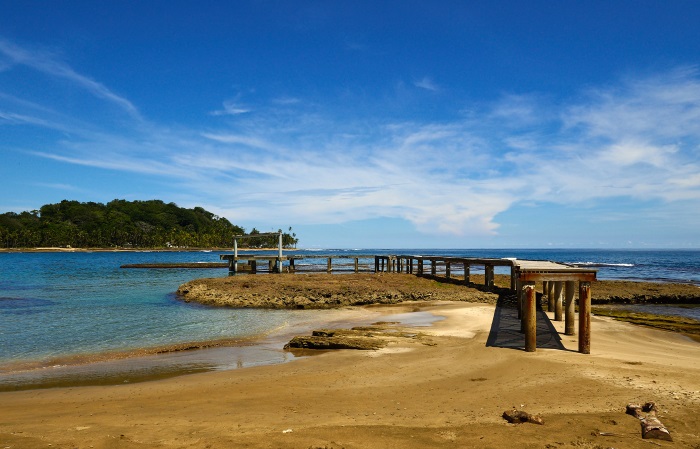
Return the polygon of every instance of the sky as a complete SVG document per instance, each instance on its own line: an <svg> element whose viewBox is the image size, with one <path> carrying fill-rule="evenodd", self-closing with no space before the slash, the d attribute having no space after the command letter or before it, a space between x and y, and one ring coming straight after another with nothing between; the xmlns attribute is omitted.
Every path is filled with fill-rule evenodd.
<svg viewBox="0 0 700 449"><path fill-rule="evenodd" d="M105 203L115 199L140 200L158 199L188 208L200 206L245 228L266 231L292 228L306 248L700 248L700 26L700 2L694 1L382 1L231 1L129 0L119 2L0 0L0 212L33 210L64 199Z"/></svg>

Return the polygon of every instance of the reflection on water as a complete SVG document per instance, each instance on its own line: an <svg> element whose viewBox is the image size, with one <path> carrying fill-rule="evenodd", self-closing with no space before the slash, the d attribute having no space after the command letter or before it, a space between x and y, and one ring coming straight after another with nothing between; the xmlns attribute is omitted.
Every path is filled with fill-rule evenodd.
<svg viewBox="0 0 700 449"><path fill-rule="evenodd" d="M290 340L294 335L307 334L313 329L319 327L346 327L370 324L378 320L398 322L405 326L416 327L427 326L444 318L425 312L404 313L385 316L365 310L345 310L332 315L335 319L331 321L313 321L282 330L274 334L237 345L175 352L75 365L59 365L23 371L0 373L0 391L7 391L68 386L114 385L147 381L194 373L235 369L288 362L300 357L283 349L284 344ZM329 314L319 314L319 318L331 318Z"/></svg>

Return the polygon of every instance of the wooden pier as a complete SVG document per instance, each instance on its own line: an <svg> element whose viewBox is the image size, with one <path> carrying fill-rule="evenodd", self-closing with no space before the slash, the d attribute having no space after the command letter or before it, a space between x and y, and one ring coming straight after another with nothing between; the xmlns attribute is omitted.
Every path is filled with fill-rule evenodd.
<svg viewBox="0 0 700 449"><path fill-rule="evenodd" d="M537 308L536 283L542 282L542 294L547 296L547 310L554 313L554 321L565 321L565 335L575 335L575 295L579 293L578 351L589 355L591 340L591 282L596 281L597 270L577 267L555 262L508 259L428 256L418 255L282 255L280 250L279 255L222 254L220 258L228 261L230 274L238 273L240 263L248 264L250 273L256 273L267 264L267 272L274 273L305 271L346 272L373 271L377 273L407 273L419 276L443 276L447 279L461 281L452 274L462 272L463 276L461 280L465 285L471 285L471 274L473 267L484 267L484 287L494 288L496 266L506 268L510 275L510 289L517 294L518 317L521 321L521 329L525 336L525 351L532 352L536 351L536 312ZM327 259L324 270L322 264L314 264L314 269L298 270L297 261L305 259ZM374 267L361 266L359 260L374 260Z"/></svg>
<svg viewBox="0 0 700 449"><path fill-rule="evenodd" d="M363 272L372 272L371 266L367 264L361 264L359 260L369 260L374 259L375 255L264 255L242 254L235 255L223 254L219 259L228 261L229 272L235 274L241 271L241 264L249 267L248 271L254 274L262 269L270 273L321 272L352 272L356 273ZM326 258L326 264L313 264L313 266L301 266L296 262L306 260L317 260ZM286 267L283 262L287 262Z"/></svg>
<svg viewBox="0 0 700 449"><path fill-rule="evenodd" d="M547 311L553 312L555 321L565 320L565 335L575 335L575 297L578 281L579 303L579 353L590 354L591 282L596 281L597 270L577 267L549 261L537 261L509 259L468 258L452 257L393 255L375 257L375 272L402 272L415 274L419 276L426 274L426 262L430 275L437 276L437 267L444 267L445 278L452 279L452 268L461 266L464 274L463 280L464 284L470 284L471 266L482 266L484 270L484 285L489 288L494 287L495 267L510 267L510 289L518 295L518 316L521 321L521 329L525 336L525 350L533 353L536 349L536 282L542 282L542 294L548 296Z"/></svg>

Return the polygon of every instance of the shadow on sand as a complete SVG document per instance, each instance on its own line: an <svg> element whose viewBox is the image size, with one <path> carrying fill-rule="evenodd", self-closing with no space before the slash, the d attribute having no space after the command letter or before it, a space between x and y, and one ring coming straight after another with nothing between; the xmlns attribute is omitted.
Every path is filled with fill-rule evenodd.
<svg viewBox="0 0 700 449"><path fill-rule="evenodd" d="M521 323L519 319L515 299L513 295L507 296L501 295L498 301L487 342L486 347L497 347L524 350L525 346L525 335L521 331ZM554 327L549 318L539 305L539 300L536 315L537 348L567 350L562 343L560 335Z"/></svg>

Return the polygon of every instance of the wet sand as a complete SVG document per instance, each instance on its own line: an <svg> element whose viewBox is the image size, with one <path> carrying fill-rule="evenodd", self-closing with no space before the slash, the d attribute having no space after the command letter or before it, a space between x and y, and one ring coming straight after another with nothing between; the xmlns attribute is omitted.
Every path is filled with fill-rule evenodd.
<svg viewBox="0 0 700 449"><path fill-rule="evenodd" d="M496 306L489 304L431 302L417 308L445 317L442 321L414 330L427 335L419 340L400 339L379 351L333 351L283 364L196 374L149 382L111 386L61 388L1 393L0 447L23 448L213 448L243 447L258 448L424 448L428 447L533 448L634 448L654 446L641 438L639 421L623 412L628 403L658 402L660 418L670 431L675 443L659 442L660 447L700 447L700 344L678 334L638 327L603 317L592 317L592 355L577 354L576 337L563 336L563 323L555 322L549 338L556 349L541 349L531 354L516 348L518 336L504 314L495 326ZM511 407L543 416L544 425L506 423L500 415ZM416 305L372 307L387 314L412 312Z"/></svg>

